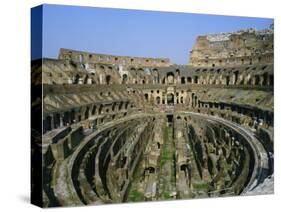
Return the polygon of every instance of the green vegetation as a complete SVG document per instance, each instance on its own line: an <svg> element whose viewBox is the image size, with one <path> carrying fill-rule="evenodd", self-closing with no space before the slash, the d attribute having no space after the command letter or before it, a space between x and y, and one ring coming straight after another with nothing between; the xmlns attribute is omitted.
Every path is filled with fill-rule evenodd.
<svg viewBox="0 0 281 212"><path fill-rule="evenodd" d="M173 138L173 128L171 127L166 127L165 125L164 130L164 142L161 153L160 160L160 179L161 183L159 195L161 199L166 200L164 199L169 199L171 198L170 194L175 190L176 181L175 168L175 148Z"/></svg>
<svg viewBox="0 0 281 212"><path fill-rule="evenodd" d="M200 183L194 183L193 185L193 189L196 190L200 190L207 191L209 187L209 184L207 182L204 182Z"/></svg>
<svg viewBox="0 0 281 212"><path fill-rule="evenodd" d="M142 177L142 168L140 167L140 163L139 163L134 172L131 184L131 187L129 193L128 192L127 202L135 202L144 201L144 196L143 192L139 191L141 186L140 181L141 183Z"/></svg>

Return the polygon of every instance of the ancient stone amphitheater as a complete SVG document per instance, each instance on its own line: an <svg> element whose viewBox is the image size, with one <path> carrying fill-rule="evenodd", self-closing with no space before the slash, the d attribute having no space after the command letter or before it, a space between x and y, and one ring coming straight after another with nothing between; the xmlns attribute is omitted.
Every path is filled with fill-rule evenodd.
<svg viewBox="0 0 281 212"><path fill-rule="evenodd" d="M32 169L33 182L43 177L42 187L32 185L33 192L43 196L43 207L84 205L127 202L243 195L261 193L273 193L273 183L268 188L267 183L273 181L273 78L273 27L260 31L249 29L231 33L199 36L190 54L188 65L175 65L167 58L128 57L90 53L67 49L60 49L58 60L44 58L32 62L32 114L34 119L42 117L43 125L32 126L32 161L39 166L43 165L41 173ZM261 185L264 192L254 192L259 190ZM43 139L39 135L42 129Z"/></svg>

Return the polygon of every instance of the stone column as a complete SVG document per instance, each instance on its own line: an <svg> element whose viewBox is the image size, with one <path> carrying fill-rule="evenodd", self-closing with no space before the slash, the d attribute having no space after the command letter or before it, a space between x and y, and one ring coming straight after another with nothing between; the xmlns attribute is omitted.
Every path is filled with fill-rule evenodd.
<svg viewBox="0 0 281 212"><path fill-rule="evenodd" d="M52 114L50 114L51 122L51 127L50 125L51 129L51 130L55 128L54 125L55 127L54 122L54 115Z"/></svg>
<svg viewBox="0 0 281 212"><path fill-rule="evenodd" d="M60 127L63 127L63 116L64 115L60 114Z"/></svg>

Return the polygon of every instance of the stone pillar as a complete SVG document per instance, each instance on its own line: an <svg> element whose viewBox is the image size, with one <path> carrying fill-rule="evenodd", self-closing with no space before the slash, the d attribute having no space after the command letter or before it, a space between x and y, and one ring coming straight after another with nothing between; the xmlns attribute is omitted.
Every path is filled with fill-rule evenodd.
<svg viewBox="0 0 281 212"><path fill-rule="evenodd" d="M50 125L51 129L51 130L55 128L54 125L55 127L54 120L54 115L52 114L50 114L51 122L51 127Z"/></svg>
<svg viewBox="0 0 281 212"><path fill-rule="evenodd" d="M64 115L60 114L60 127L63 127L63 116Z"/></svg>
<svg viewBox="0 0 281 212"><path fill-rule="evenodd" d="M92 79L90 78L87 79L87 84L92 84Z"/></svg>

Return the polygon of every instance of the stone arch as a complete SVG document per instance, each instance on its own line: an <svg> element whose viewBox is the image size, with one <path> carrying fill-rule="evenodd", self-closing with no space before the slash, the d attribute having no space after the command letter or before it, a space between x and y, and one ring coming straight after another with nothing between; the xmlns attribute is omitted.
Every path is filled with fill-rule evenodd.
<svg viewBox="0 0 281 212"><path fill-rule="evenodd" d="M156 98L156 104L158 104L159 105L161 101L161 99L158 95Z"/></svg>
<svg viewBox="0 0 281 212"><path fill-rule="evenodd" d="M86 109L84 113L84 118L85 120L89 118L89 107L86 107Z"/></svg>
<svg viewBox="0 0 281 212"><path fill-rule="evenodd" d="M89 78L87 74L84 79L84 83L82 84L88 84L88 80Z"/></svg>
<svg viewBox="0 0 281 212"><path fill-rule="evenodd" d="M126 84L127 82L128 77L127 74L123 74L122 77L122 84Z"/></svg>
<svg viewBox="0 0 281 212"><path fill-rule="evenodd" d="M79 74L76 74L74 78L74 82L73 80L74 84L78 84L79 82L80 77Z"/></svg>
<svg viewBox="0 0 281 212"><path fill-rule="evenodd" d="M194 76L194 83L197 84L198 84L198 76Z"/></svg>
<svg viewBox="0 0 281 212"><path fill-rule="evenodd" d="M176 72L177 76L180 76L180 70L178 69L176 69Z"/></svg>
<svg viewBox="0 0 281 212"><path fill-rule="evenodd" d="M51 116L47 116L44 120L44 125L43 123L44 129L44 133L47 131L52 130L52 117Z"/></svg>
<svg viewBox="0 0 281 212"><path fill-rule="evenodd" d="M110 75L106 75L106 83L108 86L111 82L111 76Z"/></svg>
<svg viewBox="0 0 281 212"><path fill-rule="evenodd" d="M254 85L259 85L260 83L260 76L259 75L255 75L254 79L255 79Z"/></svg>
<svg viewBox="0 0 281 212"><path fill-rule="evenodd" d="M66 126L70 124L70 116L68 111L66 111L65 113L64 111L63 118L63 126Z"/></svg>
<svg viewBox="0 0 281 212"><path fill-rule="evenodd" d="M99 116L102 112L103 106L104 105L100 105L98 111Z"/></svg>
<svg viewBox="0 0 281 212"><path fill-rule="evenodd" d="M158 69L154 68L152 72L153 73L154 81L155 83L159 83L159 76Z"/></svg>
<svg viewBox="0 0 281 212"><path fill-rule="evenodd" d="M146 92L144 95L146 101L148 101L148 94Z"/></svg>
<svg viewBox="0 0 281 212"><path fill-rule="evenodd" d="M92 108L91 114L94 115L95 115L96 111L96 106L95 104Z"/></svg>
<svg viewBox="0 0 281 212"><path fill-rule="evenodd" d="M116 106L116 102L115 101L112 105L112 111L115 111Z"/></svg>
<svg viewBox="0 0 281 212"><path fill-rule="evenodd" d="M238 81L238 79L239 71L235 71L234 74L234 80L233 84L236 85Z"/></svg>
<svg viewBox="0 0 281 212"><path fill-rule="evenodd" d="M167 78L163 77L162 82L162 84L165 84L166 83L166 79Z"/></svg>
<svg viewBox="0 0 281 212"><path fill-rule="evenodd" d="M167 75L167 80L168 84L174 84L174 73L172 72L168 72Z"/></svg>
<svg viewBox="0 0 281 212"><path fill-rule="evenodd" d="M185 77L181 77L181 84L185 84L186 82L185 81Z"/></svg>
<svg viewBox="0 0 281 212"><path fill-rule="evenodd" d="M230 78L227 74L226 79L226 85L228 86L230 83Z"/></svg>
<svg viewBox="0 0 281 212"><path fill-rule="evenodd" d="M168 93L167 96L167 104L172 104L173 106L174 102L174 94L170 93Z"/></svg>
<svg viewBox="0 0 281 212"><path fill-rule="evenodd" d="M73 108L70 112L70 122L71 124L75 123L76 119L75 121L75 111Z"/></svg>
<svg viewBox="0 0 281 212"><path fill-rule="evenodd" d="M180 103L183 104L184 103L183 100L183 96L181 96L180 99Z"/></svg>

